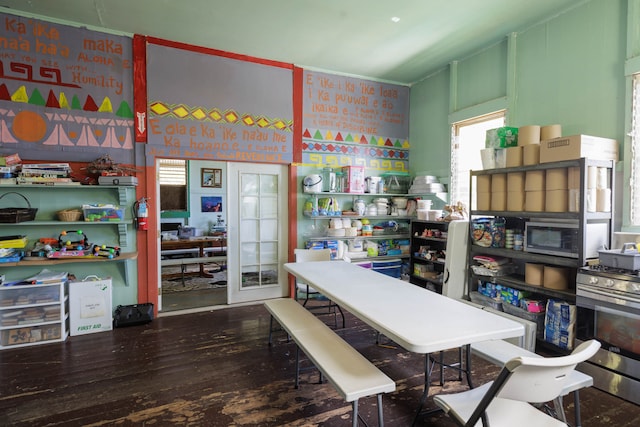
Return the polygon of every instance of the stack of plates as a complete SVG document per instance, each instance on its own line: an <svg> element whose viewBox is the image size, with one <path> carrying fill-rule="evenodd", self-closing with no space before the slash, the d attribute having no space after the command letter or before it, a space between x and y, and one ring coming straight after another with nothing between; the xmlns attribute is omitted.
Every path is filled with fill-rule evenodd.
<svg viewBox="0 0 640 427"><path fill-rule="evenodd" d="M420 176L415 177L411 186L409 189L409 194L418 194L437 193L441 193L446 191L444 184L438 182L437 177L430 175L424 175Z"/></svg>

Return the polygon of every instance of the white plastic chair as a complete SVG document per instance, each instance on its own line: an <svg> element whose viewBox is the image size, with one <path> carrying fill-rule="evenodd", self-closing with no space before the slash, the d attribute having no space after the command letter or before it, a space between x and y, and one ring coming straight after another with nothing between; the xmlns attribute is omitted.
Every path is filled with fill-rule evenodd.
<svg viewBox="0 0 640 427"><path fill-rule="evenodd" d="M331 249L304 249L296 248L294 250L295 262L306 262L327 261L331 260ZM321 293L312 287L305 283L303 283L296 279L296 298L303 297L303 302L302 304L305 308L310 298L317 298L322 297ZM340 307L329 300L327 304L319 306L315 306L309 307L309 310L327 310L325 314L334 314L335 327L337 328L337 311L339 311L342 318L342 327L345 328L345 320L344 315Z"/></svg>
<svg viewBox="0 0 640 427"><path fill-rule="evenodd" d="M543 403L553 400L560 395L567 377L577 364L591 358L600 347L600 343L594 339L581 344L570 355L558 357L516 357L507 362L495 380L480 387L459 393L434 396L434 402L458 425L463 427L480 425L496 427L531 426L539 427L566 426L567 424L534 407L531 403ZM479 423L480 418L483 422Z"/></svg>

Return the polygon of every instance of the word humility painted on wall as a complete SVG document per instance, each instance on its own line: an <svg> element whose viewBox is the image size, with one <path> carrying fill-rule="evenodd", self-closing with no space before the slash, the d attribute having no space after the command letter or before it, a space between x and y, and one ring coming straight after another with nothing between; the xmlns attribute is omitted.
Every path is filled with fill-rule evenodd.
<svg viewBox="0 0 640 427"><path fill-rule="evenodd" d="M148 143L145 152L150 156L187 158L265 163L291 163L293 159L293 141L292 70L219 56L209 53L152 44L147 45L148 123Z"/></svg>
<svg viewBox="0 0 640 427"><path fill-rule="evenodd" d="M116 161L131 164L133 153L133 88L131 39L74 27L0 13L0 140L3 147L19 153L22 157L31 159L68 160L69 152L73 152L76 160L88 160L106 152Z"/></svg>

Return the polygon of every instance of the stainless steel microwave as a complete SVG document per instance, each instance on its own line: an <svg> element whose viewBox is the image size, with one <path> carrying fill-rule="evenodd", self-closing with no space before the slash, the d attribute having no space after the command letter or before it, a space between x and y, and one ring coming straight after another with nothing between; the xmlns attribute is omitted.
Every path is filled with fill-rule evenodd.
<svg viewBox="0 0 640 427"><path fill-rule="evenodd" d="M536 253L574 258L578 258L579 254L580 240L582 239L581 230L577 222L536 222L532 221L525 224L525 251ZM598 250L605 249L608 245L608 223L587 223L583 232L584 238L584 258L597 258L599 255Z"/></svg>

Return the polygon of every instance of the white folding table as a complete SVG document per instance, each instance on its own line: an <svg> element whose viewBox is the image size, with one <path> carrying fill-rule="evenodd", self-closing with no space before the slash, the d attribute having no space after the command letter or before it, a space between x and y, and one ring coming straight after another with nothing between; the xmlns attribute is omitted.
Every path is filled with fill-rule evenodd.
<svg viewBox="0 0 640 427"><path fill-rule="evenodd" d="M413 352L426 355L425 364L425 381L424 390L416 416L416 420L420 415L429 392L429 354L453 348L464 346L467 360L471 357L469 347L471 343L522 336L525 328L519 323L476 308L417 286L344 261L322 261L316 262L286 263L283 268L333 301L345 308L354 315L407 350Z"/></svg>

